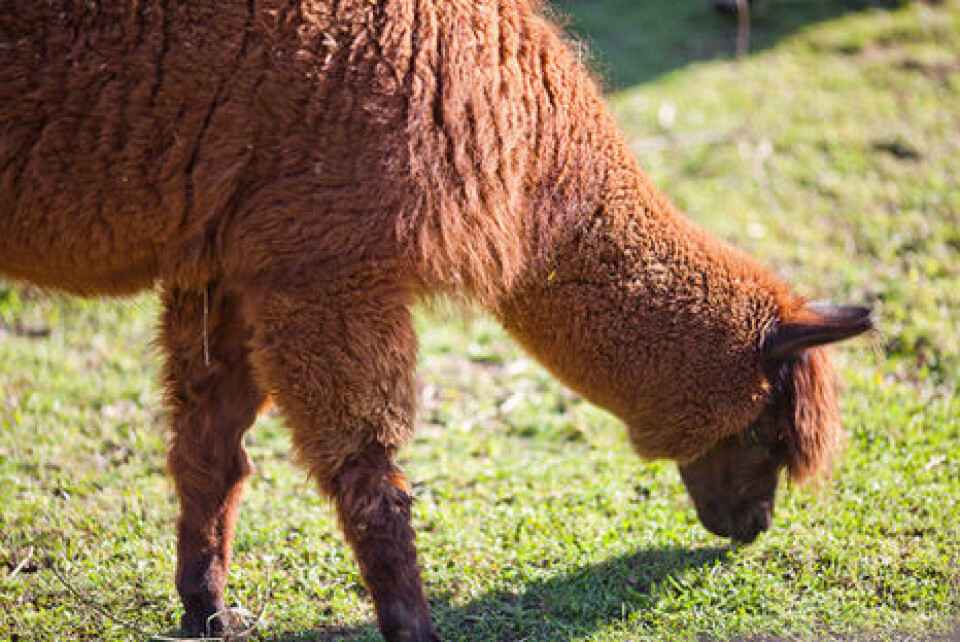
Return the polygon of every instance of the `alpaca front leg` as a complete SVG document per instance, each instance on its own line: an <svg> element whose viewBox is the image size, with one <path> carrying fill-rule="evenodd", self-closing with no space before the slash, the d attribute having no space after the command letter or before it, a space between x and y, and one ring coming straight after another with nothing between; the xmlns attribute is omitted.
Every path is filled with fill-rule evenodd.
<svg viewBox="0 0 960 642"><path fill-rule="evenodd" d="M384 279L395 272L375 266L368 271L360 266L338 275L304 276L300 288L295 282L270 290L263 302L250 306L250 315L256 317L252 359L259 379L275 393L275 401L292 430L297 457L308 468L322 491L334 500L347 539L356 555L364 580L373 598L381 631L388 642L436 640L418 572L411 516L411 502L402 473L393 465L392 456L411 436L414 416L416 339L409 307L411 296L402 285Z"/></svg>
<svg viewBox="0 0 960 642"><path fill-rule="evenodd" d="M431 642L440 640L432 628L428 604L423 594L411 521L411 498L404 474L392 463L390 453L382 446L370 446L359 456L350 460L333 480L330 491L335 501L345 535L355 553L366 585L373 599L380 629L387 641Z"/></svg>
<svg viewBox="0 0 960 642"><path fill-rule="evenodd" d="M164 377L171 435L168 463L180 502L176 583L184 608L181 626L190 635L218 635L223 626L211 615L224 608L224 592L243 481L252 469L242 444L242 436L254 420L264 398L252 378L245 341L245 328L237 299L211 286L206 296L201 292L187 292L173 288L164 291L161 341L166 357Z"/></svg>

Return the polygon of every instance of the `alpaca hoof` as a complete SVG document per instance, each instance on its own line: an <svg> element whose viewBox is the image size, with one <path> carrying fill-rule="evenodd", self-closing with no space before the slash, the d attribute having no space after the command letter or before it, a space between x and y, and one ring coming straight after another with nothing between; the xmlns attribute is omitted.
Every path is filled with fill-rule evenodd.
<svg viewBox="0 0 960 642"><path fill-rule="evenodd" d="M407 628L394 630L384 635L386 642L441 642L441 638L431 629L425 631L417 629L411 629Z"/></svg>
<svg viewBox="0 0 960 642"><path fill-rule="evenodd" d="M182 615L180 629L189 636L202 638L209 637L221 637L224 631L223 624L219 616L215 615L216 611L212 611L208 613L198 612L186 612Z"/></svg>
<svg viewBox="0 0 960 642"><path fill-rule="evenodd" d="M379 619L383 636L387 642L440 642L440 638L434 630L430 621L429 613L418 609L411 609L400 603L395 603L385 608L379 609Z"/></svg>

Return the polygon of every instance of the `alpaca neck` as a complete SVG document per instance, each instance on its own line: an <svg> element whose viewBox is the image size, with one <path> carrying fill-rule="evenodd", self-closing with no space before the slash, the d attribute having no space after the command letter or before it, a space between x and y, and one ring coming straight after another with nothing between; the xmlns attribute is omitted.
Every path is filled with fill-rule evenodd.
<svg viewBox="0 0 960 642"><path fill-rule="evenodd" d="M766 269L712 237L681 215L644 175L623 145L606 144L597 149L593 167L583 166L581 185L592 185L589 199L575 193L570 209L552 214L559 224L549 246L534 247L528 255L537 257L497 311L506 328L522 345L575 391L627 421L634 444L643 455L688 459L698 454L703 444L742 429L758 413L766 394L757 349L764 331L784 307L797 304L787 288Z"/></svg>

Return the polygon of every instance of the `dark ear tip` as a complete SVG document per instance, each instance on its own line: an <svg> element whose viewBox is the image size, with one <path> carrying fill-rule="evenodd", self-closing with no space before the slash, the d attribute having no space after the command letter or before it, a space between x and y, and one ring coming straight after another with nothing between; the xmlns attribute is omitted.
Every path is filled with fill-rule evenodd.
<svg viewBox="0 0 960 642"><path fill-rule="evenodd" d="M876 320L871 308L858 305L839 305L822 301L813 301L805 304L804 308L814 313L827 323L848 328L858 334L874 329L876 325Z"/></svg>

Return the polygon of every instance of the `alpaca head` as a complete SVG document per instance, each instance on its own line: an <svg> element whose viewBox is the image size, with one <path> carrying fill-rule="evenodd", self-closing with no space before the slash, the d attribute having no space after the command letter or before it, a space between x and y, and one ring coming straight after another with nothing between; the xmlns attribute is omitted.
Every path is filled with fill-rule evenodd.
<svg viewBox="0 0 960 642"><path fill-rule="evenodd" d="M680 466L681 476L695 504L698 516L705 527L715 534L748 543L769 527L772 519L776 491L781 471L786 469L793 480L801 481L824 469L840 442L841 430L835 390L835 377L824 345L860 334L873 327L870 312L866 308L809 303L794 318L781 321L769 330L761 346L763 366L770 391L767 401L760 413L741 433L721 439L699 458Z"/></svg>
<svg viewBox="0 0 960 642"><path fill-rule="evenodd" d="M577 248L552 278L542 279L506 311L505 324L522 344L567 385L624 421L633 447L643 458L675 460L704 527L716 534L749 542L770 525L778 480L784 469L798 482L826 468L842 437L833 371L826 344L856 336L874 327L868 308L807 303L779 281L739 254L680 253L672 246L673 261L611 261L606 271L591 264L604 254Z"/></svg>

